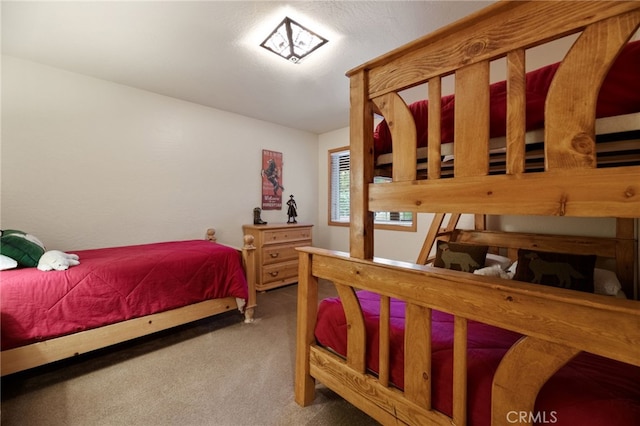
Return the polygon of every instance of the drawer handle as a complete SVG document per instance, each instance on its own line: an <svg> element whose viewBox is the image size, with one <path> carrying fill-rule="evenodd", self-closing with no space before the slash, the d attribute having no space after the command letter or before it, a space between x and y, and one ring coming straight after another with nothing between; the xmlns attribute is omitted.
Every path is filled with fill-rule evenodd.
<svg viewBox="0 0 640 426"><path fill-rule="evenodd" d="M273 258L277 258L279 256L279 252L275 252L277 253L270 253L270 257Z"/></svg>
<svg viewBox="0 0 640 426"><path fill-rule="evenodd" d="M277 277L279 273L279 271L276 271L268 273L273 277Z"/></svg>

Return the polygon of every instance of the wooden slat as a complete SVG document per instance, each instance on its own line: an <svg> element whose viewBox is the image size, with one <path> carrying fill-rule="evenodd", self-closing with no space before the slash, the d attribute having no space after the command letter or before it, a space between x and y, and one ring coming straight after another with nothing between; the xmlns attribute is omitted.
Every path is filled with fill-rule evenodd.
<svg viewBox="0 0 640 426"><path fill-rule="evenodd" d="M640 22L640 10L603 21L586 28L567 54L557 71L548 92L545 111L545 137L546 169L596 168L595 129L595 110L600 87L614 59L637 28Z"/></svg>
<svg viewBox="0 0 640 426"><path fill-rule="evenodd" d="M441 78L438 76L429 80L428 85L428 100L429 98L428 112L428 179L436 179L440 178L441 168L441 126L442 118L441 96L442 98Z"/></svg>
<svg viewBox="0 0 640 426"><path fill-rule="evenodd" d="M526 88L525 53L524 49L520 49L510 52L507 56L507 94L506 151L506 174L515 174L524 172L525 168L526 101L526 96L525 92Z"/></svg>
<svg viewBox="0 0 640 426"><path fill-rule="evenodd" d="M628 219L618 218L616 222L616 236L619 240L616 246L616 273L622 285L622 289L629 298L638 299L637 288L634 284L634 279L637 268L637 264L636 259L638 259L637 247L637 241L634 239L635 233L634 219Z"/></svg>
<svg viewBox="0 0 640 426"><path fill-rule="evenodd" d="M535 400L539 391L546 382L554 373L577 355L580 351L566 346L530 337L524 337L517 342L507 353L503 358L495 374L492 390L492 418L491 425L496 426L509 426L514 418L507 415L511 412L520 412L533 413ZM531 425L531 420L528 416L525 421L517 424Z"/></svg>
<svg viewBox="0 0 640 426"><path fill-rule="evenodd" d="M437 213L432 220L431 224L418 257L416 263L422 265L426 264L429 257L430 252L437 237L445 217L445 213Z"/></svg>
<svg viewBox="0 0 640 426"><path fill-rule="evenodd" d="M341 358L314 345L311 349L311 371L313 376L355 406L361 409L383 424L396 425L434 425L451 426L451 418L435 410L430 411L406 399L401 391L394 388L388 388L380 385L378 381L370 375L358 373L348 368Z"/></svg>
<svg viewBox="0 0 640 426"><path fill-rule="evenodd" d="M474 217L474 229L478 231L482 231L486 230L487 223L486 222L486 215L482 214L475 214Z"/></svg>
<svg viewBox="0 0 640 426"><path fill-rule="evenodd" d="M601 141L596 143L598 167L604 167L634 165L640 165L640 139L627 136L631 139L608 141ZM535 167L539 171L544 171L544 150L543 143L531 142L527 148L525 160L525 170L530 171ZM494 150L490 155L490 174L501 174L506 172L507 155L501 151ZM423 161L426 157L426 150L418 148L418 161L416 168L420 174L418 178L423 179L428 172L428 162ZM385 175L391 177L392 164L390 158L388 163L378 163L376 171L376 175ZM451 177L453 166L452 162L438 164L440 177ZM543 134L539 139L542 140Z"/></svg>
<svg viewBox="0 0 640 426"><path fill-rule="evenodd" d="M456 71L455 85L456 101L455 105L454 168L454 175L458 177L481 176L488 174L489 166L489 110L490 102L489 79L489 62L480 62L473 65L462 68Z"/></svg>
<svg viewBox="0 0 640 426"><path fill-rule="evenodd" d="M350 252L353 257L369 259L373 257L373 213L366 210L365 203L368 197L368 184L373 181L374 160L373 155L373 137L371 129L373 128L373 114L366 94L367 90L367 76L365 72L361 72L350 78L350 185Z"/></svg>
<svg viewBox="0 0 640 426"><path fill-rule="evenodd" d="M379 334L379 370L378 375L380 384L385 387L389 386L390 370L390 298L381 295L380 300Z"/></svg>
<svg viewBox="0 0 640 426"><path fill-rule="evenodd" d="M455 316L454 321L454 337L453 360L453 424L459 425L463 425L467 423L467 334L468 328L466 319L459 316Z"/></svg>
<svg viewBox="0 0 640 426"><path fill-rule="evenodd" d="M313 254L313 275L333 281L346 281L357 288L362 288L432 309L453 312L462 317L577 348L587 348L590 352L636 365L640 365L640 330L638 326L640 314L635 301L607 298L586 293L576 297L575 291L512 281L507 282L498 278L478 276L461 272L378 259L374 262L351 258L337 252L310 247L302 249ZM566 314L570 310L572 321L566 321ZM617 327L609 326L613 320Z"/></svg>
<svg viewBox="0 0 640 426"><path fill-rule="evenodd" d="M341 301L344 310L347 323L347 365L354 370L360 373L364 373L366 369L366 331L363 314L353 287L341 284L334 280L334 283Z"/></svg>
<svg viewBox="0 0 640 426"><path fill-rule="evenodd" d="M419 84L437 75L443 76L451 73L462 65L468 65L505 56L509 51L519 48L529 48L543 43L553 38L577 32L589 24L608 17L639 8L638 2L633 1L609 2L575 2L571 1L555 2L536 2L515 1L511 2L499 2L463 19L364 64L348 72L349 76L368 69L370 77L369 90L371 98L393 91L399 91Z"/></svg>
<svg viewBox="0 0 640 426"><path fill-rule="evenodd" d="M301 252L299 256L299 274L297 302L296 356L294 394L296 402L303 407L312 403L315 396L315 382L310 373L310 345L315 344L315 327L317 315L318 297L318 280L311 273L311 255Z"/></svg>
<svg viewBox="0 0 640 426"><path fill-rule="evenodd" d="M381 184L369 185L369 210L374 211L454 212L511 215L546 215L598 217L623 217L632 218L640 216L640 165L621 168L575 170L571 173L551 172L433 180L421 180L410 183L396 182Z"/></svg>
<svg viewBox="0 0 640 426"><path fill-rule="evenodd" d="M552 252L561 252L577 254L594 254L598 256L612 258L616 257L618 241L613 238L599 237L551 235L517 232L486 231L458 230L454 234L453 241L506 248L521 248L531 250L540 250ZM627 241L633 241L632 237Z"/></svg>
<svg viewBox="0 0 640 426"><path fill-rule="evenodd" d="M431 408L431 385L432 381L431 368L431 313L430 309L420 306L412 304L406 304L405 322L404 351L405 356L404 369L404 389L406 398L410 401L423 407L427 408Z"/></svg>
<svg viewBox="0 0 640 426"><path fill-rule="evenodd" d="M396 93L389 93L374 99L373 100L379 111L385 118L390 132L392 141L393 171L393 181L411 181L416 179L416 170L415 165L417 161L417 141L415 121L411 112L401 97Z"/></svg>

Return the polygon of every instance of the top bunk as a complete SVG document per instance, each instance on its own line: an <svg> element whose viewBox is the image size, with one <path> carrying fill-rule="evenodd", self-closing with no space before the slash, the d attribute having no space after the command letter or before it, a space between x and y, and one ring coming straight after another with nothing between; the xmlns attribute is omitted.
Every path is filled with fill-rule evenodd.
<svg viewBox="0 0 640 426"><path fill-rule="evenodd" d="M581 2L501 1L477 13L349 71L351 111L351 228L352 256L372 258L372 212L377 211L447 212L512 215L546 215L635 218L640 216L640 161L639 110L612 117L596 117L600 89L617 59L629 56L631 62L637 62L640 43L629 43L640 25L640 2ZM528 50L571 35L576 37L567 54L553 69L542 111L544 126L535 137L527 134L527 76L525 58ZM501 142L492 138L490 100L490 65L499 60L506 63L504 134ZM412 111L399 92L426 84L428 120L426 154L422 175L419 171L418 133ZM392 182L373 184L377 156L374 135L374 113L383 115L392 139ZM454 78L453 144L443 144L443 109L442 94L443 78ZM626 124L600 133L619 134L609 155L597 150L596 126L612 127L612 120L621 120L626 115ZM637 95L638 90L630 87L628 93Z"/></svg>
<svg viewBox="0 0 640 426"><path fill-rule="evenodd" d="M613 167L621 165L640 165L640 77L640 39L626 44L610 68L600 88L596 106L595 134L597 167ZM560 64L556 62L527 72L525 79L525 98L526 128L525 141L526 147L524 172L544 170L544 106L549 87ZM506 166L506 132L507 110L506 106L507 80L502 80L491 84L489 90L489 105L490 133L489 150L490 160L489 173L504 173ZM455 105L455 95L450 94L440 98L441 126L440 130L441 152L441 177L453 176L453 153ZM428 100L424 99L407 105L415 123L417 146L417 179L428 178ZM392 137L389 124L383 119L374 129L374 146L376 175L391 177L392 168ZM554 54L575 39L571 36L559 41L551 52L547 46L548 53ZM504 64L496 61L490 65L503 75ZM527 68L536 63L536 54L532 53L532 59L527 55L526 62ZM422 95L424 88L419 86L413 91ZM443 91L448 81L443 80Z"/></svg>

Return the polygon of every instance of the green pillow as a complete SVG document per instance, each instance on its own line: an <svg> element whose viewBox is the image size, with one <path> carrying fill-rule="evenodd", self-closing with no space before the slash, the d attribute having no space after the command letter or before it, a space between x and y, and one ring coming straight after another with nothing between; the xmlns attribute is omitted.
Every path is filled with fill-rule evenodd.
<svg viewBox="0 0 640 426"><path fill-rule="evenodd" d="M29 267L36 267L40 258L45 253L45 246L34 236L18 230L2 230L0 237L0 253L17 261L19 265Z"/></svg>

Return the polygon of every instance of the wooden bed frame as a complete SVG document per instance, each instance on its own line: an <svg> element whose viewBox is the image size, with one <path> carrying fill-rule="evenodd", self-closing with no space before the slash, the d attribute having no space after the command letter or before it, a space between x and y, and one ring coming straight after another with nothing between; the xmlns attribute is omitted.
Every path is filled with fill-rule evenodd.
<svg viewBox="0 0 640 426"><path fill-rule="evenodd" d="M467 320L475 320L525 335L505 356L494 378L492 393L492 425L509 425L508 411L532 413L539 388L563 365L582 351L640 366L640 302L451 271L425 265L436 239L452 239L505 248L512 255L517 247L598 255L616 258L616 270L630 298L638 272L635 222L640 216L640 166L625 164L599 169L595 146L595 105L599 87L613 59L640 26L640 2L543 2L503 1L350 71L351 207L350 254L312 248L300 249L295 401L304 407L313 401L316 379L383 424L467 424L466 341ZM582 33L563 61L548 94L545 112L544 171L525 172L524 62L526 49L578 32ZM456 128L454 176L441 180L438 102L430 102L428 178L417 181L415 127L408 109L397 92L428 82L429 99L441 98L441 77L456 73ZM416 264L374 258L374 211L407 211L436 214ZM617 218L615 238L569 237L486 231L485 215L530 215ZM451 418L431 408L429 319L432 308L454 314L454 404ZM477 105L488 105L489 61L505 57L507 65L508 99L506 162L504 174L489 174L489 113ZM314 333L318 302L317 286L320 278L334 283L346 309L348 342L346 360L315 343ZM405 386L402 391L389 384L389 297L407 301L405 349ZM374 376L366 370L364 321L354 290L363 289L382 294L380 329L380 373ZM374 185L373 111L381 110L393 129L393 181ZM454 230L460 213L475 215L475 231ZM453 212L453 221L442 227L445 214Z"/></svg>
<svg viewBox="0 0 640 426"><path fill-rule="evenodd" d="M596 154L599 158L598 167L618 166L626 163L630 165L640 165L640 112L618 116L614 116L595 119L596 140L600 138L606 141L596 143ZM543 146L544 134L543 129L526 132L525 139L526 149L524 171L544 171L544 150ZM489 140L489 173L504 173L506 166L506 137L496 137ZM440 157L444 158L441 163L440 177L453 177L453 161L446 160L453 158L453 149L451 144L443 144L441 148ZM393 163L393 153L381 154L376 160L375 175L379 176L392 177ZM417 151L416 179L424 179L428 177L428 147L419 147Z"/></svg>
<svg viewBox="0 0 640 426"><path fill-rule="evenodd" d="M212 299L179 308L125 321L12 349L0 352L1 375L3 376L82 354L198 320L222 313L238 309L236 298L232 297L217 299ZM242 254L243 266L249 287L249 298L244 309L245 323L252 323L256 304L255 275L255 248L253 244L253 236L245 234L243 248L236 249ZM207 230L206 239L212 242L216 241L215 230L211 228Z"/></svg>

